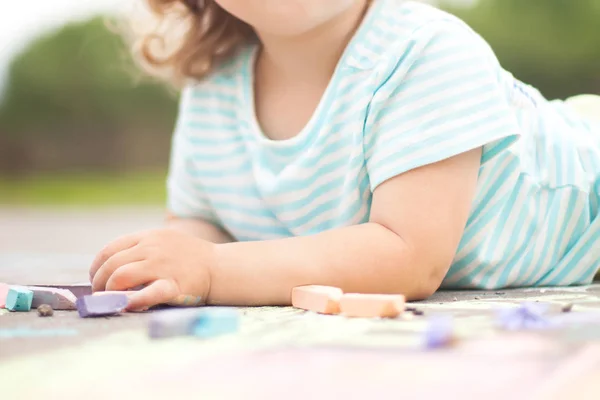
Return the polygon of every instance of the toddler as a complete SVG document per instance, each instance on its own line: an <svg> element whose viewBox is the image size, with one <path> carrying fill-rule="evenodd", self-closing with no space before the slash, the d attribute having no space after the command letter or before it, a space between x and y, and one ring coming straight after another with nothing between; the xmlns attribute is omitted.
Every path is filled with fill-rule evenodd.
<svg viewBox="0 0 600 400"><path fill-rule="evenodd" d="M210 304L243 305L289 305L291 288L307 284L332 285L349 292L403 294L410 300L427 298L441 287L492 289L529 286L578 285L590 283L600 266L600 124L593 118L600 114L600 100L594 96L568 101L550 101L503 69L485 41L460 20L427 4L396 0L146 0L162 23L156 33L139 38L139 53L145 65L183 86L168 179L168 221L165 229L128 235L108 244L92 264L90 274L94 290L122 290L144 287L131 297L130 309L140 309L188 295Z"/></svg>

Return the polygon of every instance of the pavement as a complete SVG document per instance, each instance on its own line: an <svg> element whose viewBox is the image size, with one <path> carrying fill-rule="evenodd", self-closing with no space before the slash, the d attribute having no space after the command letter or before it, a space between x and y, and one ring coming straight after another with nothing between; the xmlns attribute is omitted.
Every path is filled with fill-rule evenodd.
<svg viewBox="0 0 600 400"><path fill-rule="evenodd" d="M141 230L157 228L161 227L165 215L163 209L159 207L135 207L77 208L73 207L65 208L48 208L4 207L0 206L0 254L24 254L28 256L39 254L50 254L85 255L94 254L109 242L119 236Z"/></svg>
<svg viewBox="0 0 600 400"><path fill-rule="evenodd" d="M405 398L526 399L600 398L600 284L587 287L515 289L499 291L439 292L427 301L413 304L425 314L418 316L408 313L396 319L353 319L340 316L323 316L287 307L240 308L241 328L236 334L205 340L190 337L153 341L147 335L147 326L151 313L127 314L112 318L80 319L75 312L57 312L53 318L40 318L34 313L7 313L0 309L0 398L27 399L43 396L47 399L163 398L179 396L207 399ZM87 268L95 252L114 237L138 230L161 226L161 209L122 209L64 210L0 209L0 281L24 284L62 284L84 282L87 276ZM499 326L498 311L517 307L524 302L548 304L550 326L544 329L508 331ZM424 348L424 335L433 318L441 315L453 317L456 340L452 347L434 350ZM575 305L570 313L562 313L561 308L570 303Z"/></svg>

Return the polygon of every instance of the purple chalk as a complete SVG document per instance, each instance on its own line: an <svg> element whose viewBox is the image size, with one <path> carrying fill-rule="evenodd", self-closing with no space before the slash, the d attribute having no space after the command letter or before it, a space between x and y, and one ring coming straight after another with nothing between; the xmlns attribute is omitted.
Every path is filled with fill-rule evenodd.
<svg viewBox="0 0 600 400"><path fill-rule="evenodd" d="M428 325L425 334L425 346L431 349L445 347L451 345L455 339L454 333L453 318L450 316L437 316L428 320Z"/></svg>
<svg viewBox="0 0 600 400"><path fill-rule="evenodd" d="M522 303L518 308L504 309L498 313L497 322L504 330L518 330L541 329L551 328L552 325L546 315L549 308L548 304L540 303Z"/></svg>
<svg viewBox="0 0 600 400"><path fill-rule="evenodd" d="M78 299L76 303L79 316L83 318L91 317L115 315L123 311L128 306L128 297L124 294L108 294L100 296L85 296Z"/></svg>

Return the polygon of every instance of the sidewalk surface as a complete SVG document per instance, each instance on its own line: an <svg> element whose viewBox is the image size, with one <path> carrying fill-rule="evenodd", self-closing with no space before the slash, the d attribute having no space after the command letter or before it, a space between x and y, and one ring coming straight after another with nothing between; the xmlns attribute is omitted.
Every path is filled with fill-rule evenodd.
<svg viewBox="0 0 600 400"><path fill-rule="evenodd" d="M43 395L47 398L76 399L132 398L155 399L182 396L205 399L270 398L303 399L324 398L478 398L482 399L579 398L600 398L600 285L554 289L522 289L486 292L440 292L427 301L413 305L425 312L423 316L406 315L395 320L370 320L318 315L289 308L243 308L242 328L237 334L208 340L186 338L152 341L146 336L147 314L127 314L114 318L80 319L75 312L57 312L53 318L40 318L34 313L10 313L0 310L0 394L25 399ZM24 284L78 283L86 280L88 265L95 252L114 237L141 229L159 227L162 220L161 209L50 210L1 209L0 214L0 281ZM514 307L524 301L551 303L551 317L561 324L555 329L509 332L498 329L496 316L499 308ZM423 346L423 335L430 318L438 314L452 314L458 339L454 348L427 351ZM575 304L572 313L564 314L559 310L567 303Z"/></svg>

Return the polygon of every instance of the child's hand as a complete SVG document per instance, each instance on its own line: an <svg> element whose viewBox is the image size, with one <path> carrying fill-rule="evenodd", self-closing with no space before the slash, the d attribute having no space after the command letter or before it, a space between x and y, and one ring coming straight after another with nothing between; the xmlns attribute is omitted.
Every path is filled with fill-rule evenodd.
<svg viewBox="0 0 600 400"><path fill-rule="evenodd" d="M128 309L133 310L143 309L159 304L171 302L183 296L199 297L205 302L210 290L210 271L216 260L214 244L196 237L168 229L145 232L125 236L114 241L105 247L97 256L90 268L90 277L93 291L122 291L142 286L146 287L130 296Z"/></svg>

